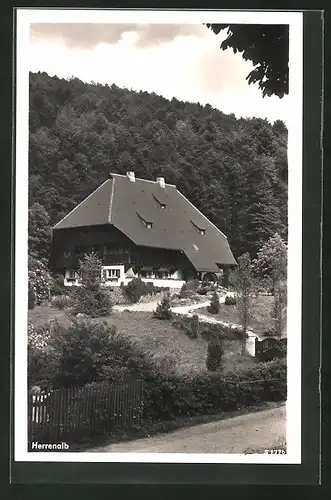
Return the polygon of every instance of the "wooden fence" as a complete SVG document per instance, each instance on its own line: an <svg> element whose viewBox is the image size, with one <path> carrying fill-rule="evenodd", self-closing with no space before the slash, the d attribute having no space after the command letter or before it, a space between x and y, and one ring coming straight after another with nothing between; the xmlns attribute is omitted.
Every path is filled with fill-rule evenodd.
<svg viewBox="0 0 331 500"><path fill-rule="evenodd" d="M41 440L48 441L56 441L67 438L79 436L89 437L99 433L110 433L115 430L122 429L128 429L140 424L143 405L143 382L135 379L123 383L103 384L78 388L61 389L45 391L41 394L28 396L28 427L29 441Z"/></svg>
<svg viewBox="0 0 331 500"><path fill-rule="evenodd" d="M261 361L268 361L278 357L282 357L286 355L287 342L287 338L281 338L281 339L274 337L267 337L260 341L259 341L257 337L255 339L255 356Z"/></svg>

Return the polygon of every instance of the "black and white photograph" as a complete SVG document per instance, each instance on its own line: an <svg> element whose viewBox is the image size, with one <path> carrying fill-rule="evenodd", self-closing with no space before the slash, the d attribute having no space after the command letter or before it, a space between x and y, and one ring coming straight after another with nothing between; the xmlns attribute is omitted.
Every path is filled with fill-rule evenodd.
<svg viewBox="0 0 331 500"><path fill-rule="evenodd" d="M14 448L16 461L301 464L301 328L302 190L302 12L66 10L17 9L16 128L15 357L15 411Z"/></svg>

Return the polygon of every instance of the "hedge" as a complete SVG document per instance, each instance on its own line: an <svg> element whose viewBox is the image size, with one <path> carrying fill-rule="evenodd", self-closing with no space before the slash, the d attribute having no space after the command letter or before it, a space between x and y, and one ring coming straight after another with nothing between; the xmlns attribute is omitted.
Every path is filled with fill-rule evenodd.
<svg viewBox="0 0 331 500"><path fill-rule="evenodd" d="M209 335L218 332L223 335L223 337L229 340L242 340L244 333L242 327L233 327L229 325L225 325L221 323L210 322L206 321L201 321L199 318L199 331L201 336L208 340ZM172 324L176 327L181 329L185 332L189 331L191 327L192 321L192 316L186 315L177 314L173 313L173 319Z"/></svg>
<svg viewBox="0 0 331 500"><path fill-rule="evenodd" d="M200 415L205 415L238 410L252 405L269 401L285 401L287 393L286 362L283 358L266 363L262 363L251 369L244 372L223 374L215 372L208 372L192 376L155 377L144 382L144 400L143 421L168 421L177 419L184 415L188 417Z"/></svg>

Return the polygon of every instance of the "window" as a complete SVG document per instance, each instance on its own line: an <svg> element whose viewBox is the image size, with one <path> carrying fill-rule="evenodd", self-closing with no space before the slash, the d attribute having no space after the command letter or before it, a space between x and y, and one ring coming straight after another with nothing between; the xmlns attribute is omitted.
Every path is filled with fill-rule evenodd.
<svg viewBox="0 0 331 500"><path fill-rule="evenodd" d="M137 214L141 221L145 226L146 228L151 229L153 225L153 223L149 221L146 221L137 211Z"/></svg>
<svg viewBox="0 0 331 500"><path fill-rule="evenodd" d="M200 227L194 222L191 220L192 225L195 227L200 235L204 235L206 231L204 228Z"/></svg>
<svg viewBox="0 0 331 500"><path fill-rule="evenodd" d="M77 276L76 272L77 271L69 269L71 270L66 270L65 276L67 281L76 281L77 277Z"/></svg>
<svg viewBox="0 0 331 500"><path fill-rule="evenodd" d="M140 271L140 277L146 279L153 279L153 273L152 269L148 270L144 269Z"/></svg>
<svg viewBox="0 0 331 500"><path fill-rule="evenodd" d="M154 198L158 204L160 208L165 209L166 209L166 204L162 202L154 195L153 196Z"/></svg>
<svg viewBox="0 0 331 500"><path fill-rule="evenodd" d="M170 271L165 270L161 270L156 272L155 277L158 279L168 279L170 275L169 272Z"/></svg>
<svg viewBox="0 0 331 500"><path fill-rule="evenodd" d="M120 269L107 269L106 272L106 279L108 279L112 280L116 279L116 280L120 278Z"/></svg>

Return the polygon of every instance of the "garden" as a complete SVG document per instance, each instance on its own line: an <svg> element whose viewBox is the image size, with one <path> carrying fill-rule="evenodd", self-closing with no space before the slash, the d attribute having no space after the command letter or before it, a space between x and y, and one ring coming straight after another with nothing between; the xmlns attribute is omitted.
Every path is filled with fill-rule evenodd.
<svg viewBox="0 0 331 500"><path fill-rule="evenodd" d="M174 428L175 422L185 425L190 421L259 406L269 402L280 402L286 400L286 358L282 358L263 363L248 355L244 349L249 321L243 322L240 286L249 284L251 264L245 256L239 260L237 274L233 279L237 292L235 301L229 300L230 304L219 304L217 284L188 283L175 298L179 300L197 296L210 297L210 305L205 314L225 318L223 311L233 311L226 317L231 322L238 319L241 326L237 328L201 321L198 315L179 315L172 312L174 296L169 292L161 294L158 304L153 313L147 312L114 311L112 291L103 287L99 279L101 266L96 255L92 254L85 257L80 264L81 286L72 288L69 294L64 294L60 282L48 275L45 268L38 268L30 274L28 352L28 383L30 393L38 394L53 391L93 387L93 404L85 404L84 415L87 433L82 438L94 440L87 429L104 428L93 424L94 420L111 419L109 409L101 415L99 409L106 386L126 384L129 379L139 380L143 391L139 411L139 419L127 426L120 424L111 431L113 439L133 437L158 429L164 431ZM134 280L121 292L131 304L149 294L156 296L140 279ZM252 290L248 317L252 317L251 304L256 300ZM264 295L265 307L270 309L271 297ZM71 396L70 409L78 408L74 400L76 396ZM199 289L210 287L206 294ZM273 303L277 302L273 294ZM77 436L71 438L77 441Z"/></svg>

